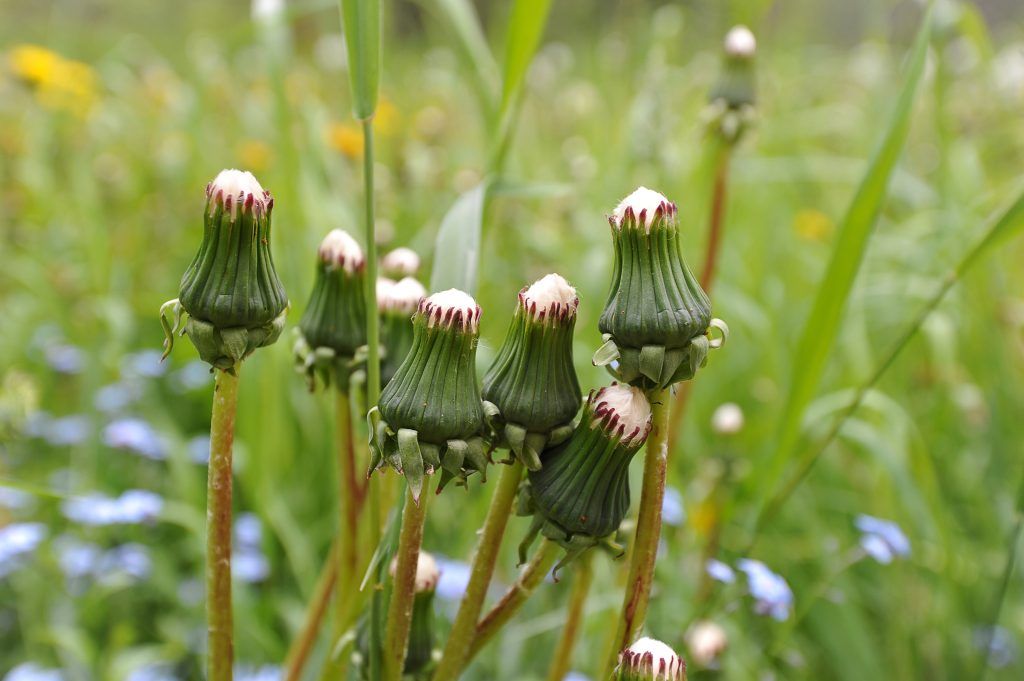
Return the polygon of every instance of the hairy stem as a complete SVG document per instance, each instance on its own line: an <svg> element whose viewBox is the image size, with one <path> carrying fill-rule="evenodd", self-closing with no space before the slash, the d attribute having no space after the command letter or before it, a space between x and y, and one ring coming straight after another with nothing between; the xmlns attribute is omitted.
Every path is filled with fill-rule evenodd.
<svg viewBox="0 0 1024 681"><path fill-rule="evenodd" d="M362 492L362 486L357 476L357 467L350 400L347 392L338 389L336 396L337 445L339 485L339 521L336 560L338 565L338 576L335 597L337 635L341 636L348 627L353 601L353 584L360 578L359 533L359 521Z"/></svg>
<svg viewBox="0 0 1024 681"><path fill-rule="evenodd" d="M573 577L573 585L562 631L547 677L547 681L563 681L570 670L573 652L583 620L585 606L593 579L593 571L591 553L587 552L579 559L577 569Z"/></svg>
<svg viewBox="0 0 1024 681"><path fill-rule="evenodd" d="M496 561L515 497L523 472L523 464L517 459L510 465L502 468L482 530L473 561L470 578L437 669L433 677L434 681L454 681L462 670L471 645L475 629L493 574Z"/></svg>
<svg viewBox="0 0 1024 681"><path fill-rule="evenodd" d="M545 538L537 551L520 574L519 578L506 592L498 602L478 623L464 664L468 665L475 656L511 618L515 616L550 571L559 553L559 546Z"/></svg>
<svg viewBox="0 0 1024 681"><path fill-rule="evenodd" d="M661 528L661 517L667 466L668 425L670 392L666 389L653 392L650 398L652 409L652 428L646 444L642 490L636 531L622 609L613 646L607 651L603 673L598 678L609 678L616 662L618 653L632 642L645 620L648 607Z"/></svg>
<svg viewBox="0 0 1024 681"><path fill-rule="evenodd" d="M206 606L208 633L208 647L207 676L210 681L231 681L233 673L233 637L231 579L232 513L232 451L234 438L240 362L228 371L216 371L211 422L211 439L208 472L207 505Z"/></svg>
<svg viewBox="0 0 1024 681"><path fill-rule="evenodd" d="M305 621L298 635L292 643L285 659L285 681L299 681L314 645L329 604L338 576L338 561L334 559L338 552L338 538L336 538L328 553L328 557L307 607Z"/></svg>
<svg viewBox="0 0 1024 681"><path fill-rule="evenodd" d="M415 581L428 501L432 494L422 494L418 504L412 497L412 492L408 491L403 513L397 553L397 563L394 575L394 583L389 607L383 654L383 681L400 681L406 655L415 594Z"/></svg>

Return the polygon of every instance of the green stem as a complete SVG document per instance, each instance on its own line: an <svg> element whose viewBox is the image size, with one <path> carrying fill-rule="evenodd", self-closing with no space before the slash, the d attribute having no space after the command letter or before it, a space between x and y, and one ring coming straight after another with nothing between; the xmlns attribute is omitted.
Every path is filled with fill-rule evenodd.
<svg viewBox="0 0 1024 681"><path fill-rule="evenodd" d="M620 651L632 643L645 620L648 607L661 528L661 516L667 467L668 423L670 404L670 394L668 388L654 392L650 397L652 408L652 428L647 440L646 446L642 490L630 567L617 632L611 648L606 654L602 674L597 677L604 680L610 677Z"/></svg>
<svg viewBox="0 0 1024 681"><path fill-rule="evenodd" d="M383 654L382 681L400 681L404 665L413 610L415 591L415 580L426 514L427 503L432 494L422 494L419 503L413 500L411 491L407 491L397 552L397 563L394 575L394 584L389 607Z"/></svg>
<svg viewBox="0 0 1024 681"><path fill-rule="evenodd" d="M328 557L307 607L304 624L299 634L292 643L285 660L285 681L299 681L302 677L302 672L312 650L325 615L338 577L338 561L334 559L338 552L338 538L336 537L328 553Z"/></svg>
<svg viewBox="0 0 1024 681"><path fill-rule="evenodd" d="M230 371L216 371L211 423L210 459L208 466L206 571L208 646L207 676L209 681L231 681L233 673L233 650L231 572L232 518L232 450L234 438L240 363L236 363Z"/></svg>
<svg viewBox="0 0 1024 681"><path fill-rule="evenodd" d="M362 494L362 488L356 473L356 459L350 400L347 392L338 390L336 396L337 446L339 485L339 516L337 557L338 587L335 593L336 621L338 628L336 634L340 637L348 627L352 608L353 583L360 578L359 530L360 501Z"/></svg>
<svg viewBox="0 0 1024 681"><path fill-rule="evenodd" d="M517 459L513 464L503 467L483 526L473 562L470 578L438 666L433 677L433 681L454 681L462 670L474 635L474 631L492 578L497 557L523 471L523 464Z"/></svg>
<svg viewBox="0 0 1024 681"><path fill-rule="evenodd" d="M365 288L367 340L368 349L367 360L367 405L375 405L380 393L379 319L376 295L377 265L377 253L375 229L374 198L374 153L373 118L362 121L364 144L363 164L364 180L364 237L366 249L366 267Z"/></svg>
<svg viewBox="0 0 1024 681"><path fill-rule="evenodd" d="M593 570L590 552L586 552L579 560L577 570L573 578L573 586L560 639L557 645L553 659L547 677L547 681L563 681L570 670L573 652L583 620L585 606L593 579Z"/></svg>
<svg viewBox="0 0 1024 681"><path fill-rule="evenodd" d="M521 608L551 570L559 553L559 545L544 538L541 545L521 573L517 580L478 624L464 664L468 665L476 655Z"/></svg>

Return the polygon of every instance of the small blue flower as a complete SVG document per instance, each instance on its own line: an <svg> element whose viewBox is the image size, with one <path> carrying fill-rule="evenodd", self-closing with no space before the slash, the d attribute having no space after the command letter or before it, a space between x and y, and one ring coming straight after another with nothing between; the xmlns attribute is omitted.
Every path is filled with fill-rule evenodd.
<svg viewBox="0 0 1024 681"><path fill-rule="evenodd" d="M664 495L662 507L662 519L665 524L672 526L680 526L686 521L686 514L682 495L680 491L674 487L666 486L664 491Z"/></svg>
<svg viewBox="0 0 1024 681"><path fill-rule="evenodd" d="M563 681L591 681L589 677L581 673L575 671L571 671L564 677Z"/></svg>
<svg viewBox="0 0 1024 681"><path fill-rule="evenodd" d="M860 544L863 550L878 562L882 564L889 564L896 558L909 557L911 549L909 540L898 525L893 522L862 514L855 519L855 525L862 533Z"/></svg>
<svg viewBox="0 0 1024 681"><path fill-rule="evenodd" d="M97 410L110 414L122 412L139 400L142 395L141 387L136 383L125 381L120 381L101 387L94 396L93 403Z"/></svg>
<svg viewBox="0 0 1024 681"><path fill-rule="evenodd" d="M209 365L199 360L193 360L177 371L171 377L171 383L174 390L180 393L192 391L208 386L213 380L211 370Z"/></svg>
<svg viewBox="0 0 1024 681"><path fill-rule="evenodd" d="M992 668L1005 668L1014 662L1018 656L1018 647L1010 631L999 625L992 627L977 627L974 631L973 639L975 648L983 651L987 650L988 657L987 662Z"/></svg>
<svg viewBox="0 0 1024 681"><path fill-rule="evenodd" d="M69 375L81 373L85 363L85 354L81 349L73 345L65 344L54 344L45 348L45 355L46 361L52 369L59 373Z"/></svg>
<svg viewBox="0 0 1024 681"><path fill-rule="evenodd" d="M12 510L24 510L30 507L34 501L33 496L25 492L9 487L0 485L0 506Z"/></svg>
<svg viewBox="0 0 1024 681"><path fill-rule="evenodd" d="M61 508L64 515L71 521L94 526L104 526L118 524L136 524L152 522L158 517L163 505L163 499L155 493L145 490L129 490L116 499L96 493L68 499L63 502Z"/></svg>
<svg viewBox="0 0 1024 681"><path fill-rule="evenodd" d="M282 677L281 668L273 665L268 665L258 666L241 664L235 666L234 673L234 677L235 681L280 681Z"/></svg>
<svg viewBox="0 0 1024 681"><path fill-rule="evenodd" d="M91 433L92 427L91 421L85 415L74 415L58 418L54 418L45 412L39 411L30 415L26 423L25 434L30 437L43 439L49 444L56 447L77 445L87 440Z"/></svg>
<svg viewBox="0 0 1024 681"><path fill-rule="evenodd" d="M34 663L28 662L19 665L10 670L3 678L3 681L63 681L64 678L60 670L44 668Z"/></svg>
<svg viewBox="0 0 1024 681"><path fill-rule="evenodd" d="M246 549L232 553L232 573L235 579L247 583L257 583L265 581L270 576L270 565L268 559L258 550Z"/></svg>
<svg viewBox="0 0 1024 681"><path fill-rule="evenodd" d="M258 516L252 513L245 512L239 514L235 520L234 525L234 529L235 539L240 548L259 549L262 542L262 524Z"/></svg>
<svg viewBox="0 0 1024 681"><path fill-rule="evenodd" d="M161 460L166 458L166 448L162 439L148 422L135 418L125 418L113 421L105 428L103 438L106 445L112 448L130 450L152 460Z"/></svg>
<svg viewBox="0 0 1024 681"><path fill-rule="evenodd" d="M34 551L47 535L46 527L41 523L13 523L0 528L0 578L4 577L20 567L23 558Z"/></svg>
<svg viewBox="0 0 1024 681"><path fill-rule="evenodd" d="M723 583L730 584L735 581L735 574L732 568L723 562L712 558L707 560L705 567L706 573L715 580Z"/></svg>
<svg viewBox="0 0 1024 681"><path fill-rule="evenodd" d="M126 355L124 365L126 374L148 378L154 378L162 376L166 371L166 365L162 364L161 357L162 353L156 350L142 350L137 352Z"/></svg>
<svg viewBox="0 0 1024 681"><path fill-rule="evenodd" d="M150 575L152 568L152 560L146 547L136 543L127 543L112 549L104 553L96 569L97 576L103 583L116 583L121 578L126 577L136 581L144 580Z"/></svg>
<svg viewBox="0 0 1024 681"><path fill-rule="evenodd" d="M456 601L461 601L469 582L471 571L470 567L466 562L450 560L439 555L435 556L440 575L436 591L437 596L443 600Z"/></svg>
<svg viewBox="0 0 1024 681"><path fill-rule="evenodd" d="M102 556L103 552L102 548L94 543L84 542L72 537L65 536L58 538L56 548L60 567L68 579L81 579L92 576L95 572Z"/></svg>
<svg viewBox="0 0 1024 681"><path fill-rule="evenodd" d="M159 515L163 507L163 498L156 493L146 490L136 490L125 491L118 500L118 514L124 524L136 524L154 521Z"/></svg>
<svg viewBox="0 0 1024 681"><path fill-rule="evenodd" d="M130 672L125 681L180 681L180 677L174 674L171 665L164 663L149 663L137 668Z"/></svg>
<svg viewBox="0 0 1024 681"><path fill-rule="evenodd" d="M768 615L778 621L783 621L789 618L793 602L793 594L786 580L772 571L762 562L750 559L741 559L736 566L747 575L749 593L755 598L755 613L762 615Z"/></svg>

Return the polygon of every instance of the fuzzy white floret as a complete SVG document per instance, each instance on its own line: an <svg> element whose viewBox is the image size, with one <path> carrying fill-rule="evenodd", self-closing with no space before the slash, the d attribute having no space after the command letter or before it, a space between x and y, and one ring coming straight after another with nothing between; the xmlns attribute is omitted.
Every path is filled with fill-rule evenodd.
<svg viewBox="0 0 1024 681"><path fill-rule="evenodd" d="M724 629L715 622L705 620L695 623L686 636L687 646L693 659L702 666L706 667L714 663L715 661L728 646L728 636Z"/></svg>
<svg viewBox="0 0 1024 681"><path fill-rule="evenodd" d="M415 311L419 303L426 295L426 290L420 282L411 277L406 277L394 284L382 295L378 296L378 306L380 310L396 311L410 314Z"/></svg>
<svg viewBox="0 0 1024 681"><path fill-rule="evenodd" d="M421 550L419 554L415 578L415 592L418 593L435 590L439 579L440 573L437 563L433 556L429 553ZM389 567L390 576L394 577L397 569L397 565L398 557L396 556L392 561Z"/></svg>
<svg viewBox="0 0 1024 681"><path fill-rule="evenodd" d="M382 267L387 273L399 276L410 276L416 274L420 266L420 258L417 253L410 249L405 247L401 247L393 250L384 256L382 260Z"/></svg>
<svg viewBox="0 0 1024 681"><path fill-rule="evenodd" d="M613 211L613 218L620 227L625 216L627 208L631 208L634 215L638 221L641 212L645 210L644 228L649 231L657 208L663 204L672 204L665 196L653 190L641 186L620 202Z"/></svg>
<svg viewBox="0 0 1024 681"><path fill-rule="evenodd" d="M327 234L319 246L318 253L323 262L342 267L347 273L351 274L365 263L363 252L358 242L345 231L340 229L334 229Z"/></svg>
<svg viewBox="0 0 1024 681"><path fill-rule="evenodd" d="M379 308L383 309L383 302L386 298L389 292L396 284L395 280L385 277L378 277L376 283L376 297Z"/></svg>
<svg viewBox="0 0 1024 681"><path fill-rule="evenodd" d="M225 169L220 172L212 182L211 191L213 196L222 191L225 197L231 196L236 198L243 194L252 194L261 199L265 191L252 173L235 169Z"/></svg>
<svg viewBox="0 0 1024 681"><path fill-rule="evenodd" d="M741 25L737 25L730 30L727 34L724 41L724 47L725 51L729 56L738 57L749 58L754 56L756 52L756 39L752 32L745 26Z"/></svg>
<svg viewBox="0 0 1024 681"><path fill-rule="evenodd" d="M479 308L472 296L460 290L452 288L447 290L435 293L420 303L420 311L428 315L428 325L433 326L439 323L454 323L455 313L461 313L462 324L473 331L477 331L479 319Z"/></svg>
<svg viewBox="0 0 1024 681"><path fill-rule="evenodd" d="M617 429L621 427L623 443L627 445L633 445L637 444L645 439L649 429L651 417L651 406L643 391L636 387L623 384L614 384L601 390L598 394L594 405L595 413L609 411L617 417ZM604 421L603 417L601 422L595 420L595 426Z"/></svg>
<svg viewBox="0 0 1024 681"><path fill-rule="evenodd" d="M538 280L526 289L522 297L525 308L531 308L534 304L537 313L549 311L554 307L554 312L566 312L575 313L578 302L576 291L562 276L556 273L551 273Z"/></svg>
<svg viewBox="0 0 1024 681"><path fill-rule="evenodd" d="M737 433L743 428L744 422L744 415L740 406L734 403L728 402L721 405L713 412L711 423L713 431L719 434L726 435L731 435Z"/></svg>
<svg viewBox="0 0 1024 681"><path fill-rule="evenodd" d="M653 679L673 679L680 678L683 668L683 661L670 646L656 639L645 637L638 640L626 649L636 658L641 658L649 653L653 659Z"/></svg>

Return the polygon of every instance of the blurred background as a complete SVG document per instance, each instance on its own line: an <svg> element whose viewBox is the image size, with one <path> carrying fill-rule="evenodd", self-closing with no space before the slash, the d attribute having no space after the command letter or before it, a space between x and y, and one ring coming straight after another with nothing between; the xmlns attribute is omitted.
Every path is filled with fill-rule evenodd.
<svg viewBox="0 0 1024 681"><path fill-rule="evenodd" d="M479 298L484 311L479 362L486 367L503 336L520 286L556 270L580 290L575 359L585 389L608 381L591 363L612 257L605 215L639 184L659 190L680 205L684 254L695 269L703 258L711 181L702 111L720 67L721 38L734 23L747 23L757 36L758 123L734 153L722 257L712 302L733 333L695 382L670 474L664 540L647 630L688 655L692 679L979 679L987 655L990 679L1024 678L1024 586L1018 573L1001 589L1024 464L1024 276L1021 244L1013 241L951 291L747 556L749 516L760 490L754 466L771 454L799 336L845 211L901 88L903 63L924 11L919 2L820 0L555 2L544 40L528 74L520 121L484 225ZM199 243L205 184L226 166L250 169L275 196L275 259L298 322L312 281L315 246L335 226L360 234L362 140L350 106L338 7L332 1L149 3L38 0L0 7L0 680L199 679L204 642L202 552L211 377L185 342L161 365L158 308L170 298ZM978 234L986 216L1010 197L1024 169L1024 6L1018 0L942 1L938 5L926 75L911 118L911 131L805 427L811 435L826 426ZM288 336L245 363L236 446L235 614L239 679L273 679L301 619L335 525L330 397L311 393L294 370ZM383 247L411 246L430 264L437 226L456 198L483 178L491 148L480 91L499 91L480 55L500 56L509 2L475 2L487 45L472 55L453 25L450 1L385 2L382 100L376 122L378 231ZM542 679L558 634L571 580L546 585L465 675L469 679ZM473 483L467 493L452 489L431 506L424 548L442 557L439 629L454 612L489 491ZM621 598L616 565L602 553L573 669L593 675ZM516 578L514 549L529 521L512 519L495 589ZM726 650L709 656L694 631L713 632ZM761 560L780 582L742 560Z"/></svg>

